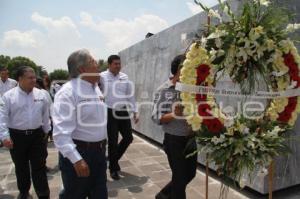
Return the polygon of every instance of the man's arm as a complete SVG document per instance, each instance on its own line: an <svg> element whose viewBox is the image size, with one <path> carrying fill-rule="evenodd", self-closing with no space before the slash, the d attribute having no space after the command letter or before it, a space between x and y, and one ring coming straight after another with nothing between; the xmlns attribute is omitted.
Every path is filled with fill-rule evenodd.
<svg viewBox="0 0 300 199"><path fill-rule="evenodd" d="M7 128L8 123L9 113L9 102L7 98L7 96L2 96L4 97L0 98L0 140L8 139L10 138L9 133L8 126Z"/></svg>
<svg viewBox="0 0 300 199"><path fill-rule="evenodd" d="M154 97L154 101L152 115L152 119L156 124L160 125L163 123L167 123L173 120L174 118L174 116L167 106L169 105L165 97L165 90L163 89L156 92Z"/></svg>
<svg viewBox="0 0 300 199"><path fill-rule="evenodd" d="M5 95L1 98L0 99L0 139L2 142L3 146L10 149L13 148L13 143L11 139L10 138L8 127L9 114L10 110L10 105L8 99L6 95Z"/></svg>
<svg viewBox="0 0 300 199"><path fill-rule="evenodd" d="M55 97L53 108L53 116L52 118L54 126L53 131L53 139L56 147L60 152L63 156L69 159L73 165L78 177L89 177L90 173L89 167L77 150L75 145L72 139L72 134L75 129L77 124L76 111L76 106L75 101L71 93L59 92Z"/></svg>
<svg viewBox="0 0 300 199"><path fill-rule="evenodd" d="M75 103L71 94L62 92L60 92L55 96L55 100L53 106L53 114L52 118L53 122L53 136L54 142L56 147L64 157L68 158L73 164L82 159L81 155L79 153L76 149L76 146L73 141L71 136L76 127L76 116Z"/></svg>
<svg viewBox="0 0 300 199"><path fill-rule="evenodd" d="M43 121L43 125L42 127L45 134L48 134L51 129L50 114L50 103L45 94L44 99L43 110L42 114L44 115L42 115Z"/></svg>
<svg viewBox="0 0 300 199"><path fill-rule="evenodd" d="M182 108L179 104L173 107L173 106L172 102L167 100L165 96L167 90L163 89L156 92L154 102L152 114L152 120L156 123L160 125L164 123L168 123L175 119L176 119L177 116L182 116L183 109Z"/></svg>

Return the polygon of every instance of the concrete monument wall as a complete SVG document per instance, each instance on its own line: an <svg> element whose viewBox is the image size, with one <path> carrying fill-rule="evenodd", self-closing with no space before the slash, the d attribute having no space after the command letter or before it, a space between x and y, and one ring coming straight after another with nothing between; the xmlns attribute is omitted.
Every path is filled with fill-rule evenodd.
<svg viewBox="0 0 300 199"><path fill-rule="evenodd" d="M138 124L133 126L135 130L156 141L162 143L163 137L163 133L160 126L154 124L151 120L152 105L153 95L156 89L164 82L168 79L169 75L171 60L177 55L185 52L197 33L200 33L207 21L207 16L203 12L192 17L148 38L120 52L121 59L124 72L128 74L130 78L135 84L136 98L139 105L140 121ZM300 165L300 143L291 140L290 144L294 154L288 157L278 158L275 164L274 190L285 188L293 185L300 184L300 173L297 166ZM261 193L268 193L268 180L267 176L255 175L254 181L248 184L249 187ZM300 14L296 12L300 9L300 0L290 0L287 5L292 10L297 13L298 22L300 22ZM235 0L231 2L233 9L238 11L242 1ZM293 134L300 134L300 121L298 120ZM199 156L199 162L203 164L203 158ZM281 2L288 2L285 0L281 0Z"/></svg>

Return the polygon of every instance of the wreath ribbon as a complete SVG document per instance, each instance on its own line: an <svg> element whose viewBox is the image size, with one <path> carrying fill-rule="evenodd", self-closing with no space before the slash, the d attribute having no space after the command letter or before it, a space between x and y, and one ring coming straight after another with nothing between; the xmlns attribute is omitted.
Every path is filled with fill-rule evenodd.
<svg viewBox="0 0 300 199"><path fill-rule="evenodd" d="M242 94L242 92L231 89L219 89L215 87L207 86L202 86L187 84L177 82L176 85L175 89L179 91L206 95L222 96L241 97L247 97L261 99L271 99L291 97L300 96L300 88L294 89L289 89L284 91L276 92L257 91L253 94L249 95Z"/></svg>

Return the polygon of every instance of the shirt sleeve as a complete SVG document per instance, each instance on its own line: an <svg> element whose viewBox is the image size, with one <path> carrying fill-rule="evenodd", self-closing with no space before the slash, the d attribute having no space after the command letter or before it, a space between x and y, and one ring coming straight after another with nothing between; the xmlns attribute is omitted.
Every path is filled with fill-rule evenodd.
<svg viewBox="0 0 300 199"><path fill-rule="evenodd" d="M9 102L6 95L2 96L4 97L0 97L0 140L4 140L5 139L10 138L8 127L9 115L9 106L10 108Z"/></svg>
<svg viewBox="0 0 300 199"><path fill-rule="evenodd" d="M161 123L160 121L162 116L168 112L165 107L166 100L165 98L165 94L164 90L161 90L156 92L154 98L152 114L151 119L152 117L153 122L159 125L161 125Z"/></svg>
<svg viewBox="0 0 300 199"><path fill-rule="evenodd" d="M137 113L138 111L138 107L136 105L135 94L134 90L134 86L133 82L132 82L128 80L126 81L128 81L127 84L126 94L128 97L128 101L130 105L133 112Z"/></svg>
<svg viewBox="0 0 300 199"><path fill-rule="evenodd" d="M43 108L43 127L42 125L43 131L47 134L51 129L50 114L50 103L47 98L45 94L44 97L44 103L45 101Z"/></svg>
<svg viewBox="0 0 300 199"><path fill-rule="evenodd" d="M102 73L100 73L99 87L102 93L104 93L104 77Z"/></svg>
<svg viewBox="0 0 300 199"><path fill-rule="evenodd" d="M14 83L13 84L15 88L18 84L18 82L14 80Z"/></svg>
<svg viewBox="0 0 300 199"><path fill-rule="evenodd" d="M53 123L53 136L54 142L56 147L64 157L68 158L73 164L82 159L81 155L79 153L76 149L76 145L74 143L72 139L72 134L76 127L76 108L75 100L71 93L63 92L59 92L55 97L53 108L53 113L52 117Z"/></svg>

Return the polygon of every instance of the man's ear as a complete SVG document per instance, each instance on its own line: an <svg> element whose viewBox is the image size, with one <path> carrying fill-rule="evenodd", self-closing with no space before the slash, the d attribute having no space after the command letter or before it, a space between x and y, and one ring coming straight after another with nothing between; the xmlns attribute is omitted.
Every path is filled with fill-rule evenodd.
<svg viewBox="0 0 300 199"><path fill-rule="evenodd" d="M80 67L77 69L79 73L84 73L85 71L84 67Z"/></svg>

